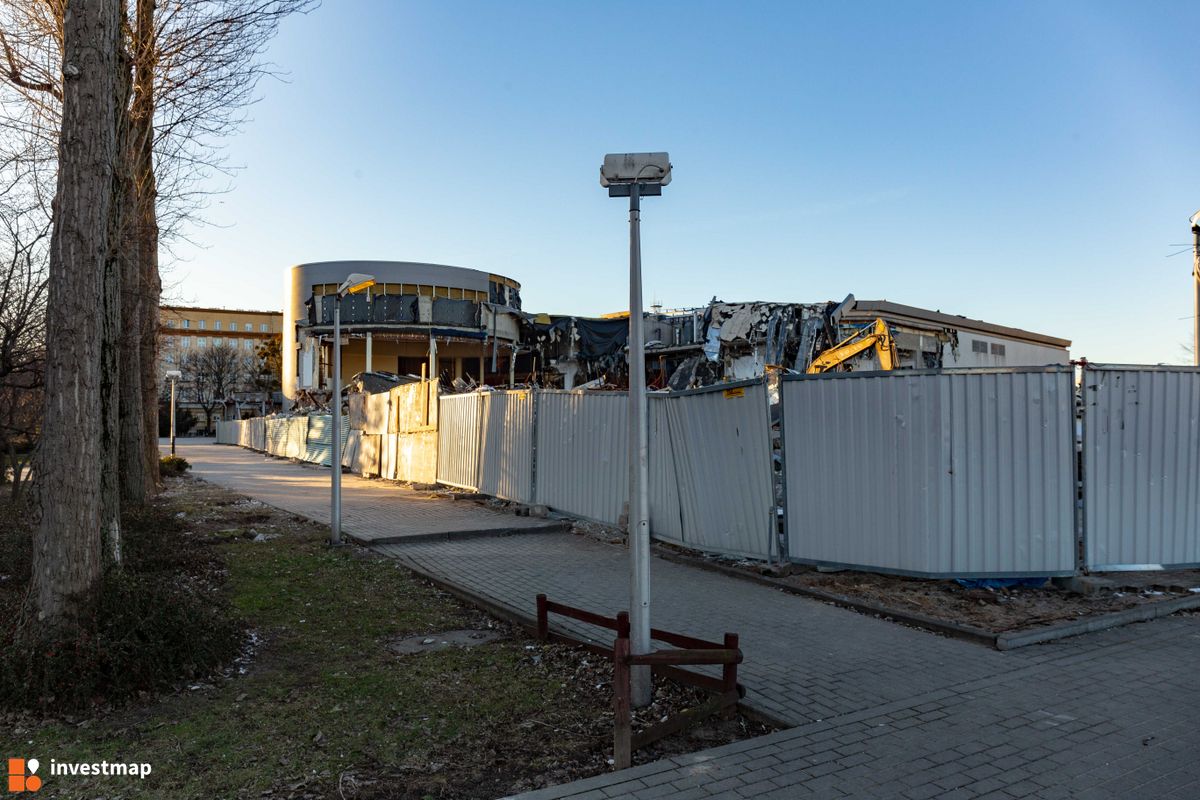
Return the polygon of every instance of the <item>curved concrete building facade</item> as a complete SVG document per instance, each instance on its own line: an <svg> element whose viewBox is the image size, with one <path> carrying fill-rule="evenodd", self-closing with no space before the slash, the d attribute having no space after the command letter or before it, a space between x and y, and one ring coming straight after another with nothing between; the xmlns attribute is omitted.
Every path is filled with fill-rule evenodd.
<svg viewBox="0 0 1200 800"><path fill-rule="evenodd" d="M514 312L520 309L520 284L504 276L469 268L415 262L350 260L307 263L292 267L287 275L282 348L284 398L289 404L300 390L327 390L331 381L333 309L338 286L352 273L372 274L378 284L361 294L345 297L341 304L343 381L362 371L437 375L447 379L462 377L482 382L491 374L506 372L519 334Z"/></svg>

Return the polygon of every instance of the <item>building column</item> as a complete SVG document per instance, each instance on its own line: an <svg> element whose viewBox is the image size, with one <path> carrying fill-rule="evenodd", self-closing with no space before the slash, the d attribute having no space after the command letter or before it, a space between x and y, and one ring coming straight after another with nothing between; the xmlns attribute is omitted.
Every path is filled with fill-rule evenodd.
<svg viewBox="0 0 1200 800"><path fill-rule="evenodd" d="M373 359L372 351L373 343L373 337L372 333L368 331L366 334L365 343L365 372L373 372L373 367L372 363Z"/></svg>

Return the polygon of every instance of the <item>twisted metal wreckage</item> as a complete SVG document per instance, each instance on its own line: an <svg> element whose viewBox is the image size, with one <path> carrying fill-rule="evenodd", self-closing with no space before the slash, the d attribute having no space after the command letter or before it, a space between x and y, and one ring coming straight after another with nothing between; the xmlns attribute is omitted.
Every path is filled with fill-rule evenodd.
<svg viewBox="0 0 1200 800"><path fill-rule="evenodd" d="M681 391L729 381L759 377L770 371L801 373L846 338L870 328L860 315L845 316L856 307L853 294L841 302L814 303L753 302L727 303L713 299L706 307L665 311L656 307L645 315L647 385L651 390ZM627 349L629 325L627 312L600 318L536 314L490 303L475 305L476 317L457 321L462 327L479 328L480 340L495 379L498 357L512 354L511 367L502 386L604 390L628 387ZM896 326L902 361L907 367L940 368L945 350L957 351L957 331L949 327L908 332ZM347 387L351 391L382 391L420 378L375 371L356 376ZM297 392L296 411L328 408L328 392L318 389ZM444 392L471 391L479 387L476 381L440 374ZM840 369L879 369L874 353L864 352L840 365ZM494 331L500 322L517 331L516 342L502 344ZM443 330L431 326L429 336L435 340ZM443 331L461 338L463 330Z"/></svg>
<svg viewBox="0 0 1200 800"><path fill-rule="evenodd" d="M645 319L648 384L652 389L680 391L725 381L759 377L769 370L804 372L816 357L863 327L861 322L844 320L843 311L854 306L852 294L845 301L813 304L766 302L726 303L713 299L707 307L668 312L652 311ZM620 388L627 385L626 347L628 338L628 317L624 315L601 319L526 315L522 322L522 346L535 360L532 384L568 388ZM957 347L957 331L947 328L925 335L939 345L933 348L912 346L905 359L912 367L935 368L942 366L942 343ZM855 362L861 368L877 368L871 353L865 353Z"/></svg>

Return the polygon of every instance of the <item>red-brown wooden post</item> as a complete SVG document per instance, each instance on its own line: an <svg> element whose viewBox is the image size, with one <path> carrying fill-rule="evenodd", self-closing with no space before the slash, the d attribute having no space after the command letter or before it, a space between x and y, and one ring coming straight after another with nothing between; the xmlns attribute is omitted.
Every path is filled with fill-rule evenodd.
<svg viewBox="0 0 1200 800"><path fill-rule="evenodd" d="M547 597L545 594L538 594L536 598L537 608L537 638L542 641L548 640L548 620Z"/></svg>
<svg viewBox="0 0 1200 800"><path fill-rule="evenodd" d="M616 617L616 638L630 639L630 623L628 611L620 611Z"/></svg>
<svg viewBox="0 0 1200 800"><path fill-rule="evenodd" d="M630 652L630 642L628 636L620 636L614 641L613 658L614 721L614 769L620 770L631 767L632 743L631 695L629 658Z"/></svg>
<svg viewBox="0 0 1200 800"><path fill-rule="evenodd" d="M728 663L723 665L722 674L723 691L728 695L731 691L736 697L737 687L737 663ZM739 646L739 636L735 633L724 633L724 648L736 651ZM732 703L721 712L722 719L732 719L736 714L736 703Z"/></svg>

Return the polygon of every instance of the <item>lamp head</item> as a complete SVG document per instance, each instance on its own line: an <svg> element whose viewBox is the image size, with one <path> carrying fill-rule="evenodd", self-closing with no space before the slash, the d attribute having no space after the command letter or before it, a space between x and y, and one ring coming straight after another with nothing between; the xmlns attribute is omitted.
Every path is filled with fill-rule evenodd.
<svg viewBox="0 0 1200 800"><path fill-rule="evenodd" d="M671 165L669 156L665 151L655 153L641 153L607 154L600 169L600 183L604 188L616 184L640 184L664 186L671 182Z"/></svg>

